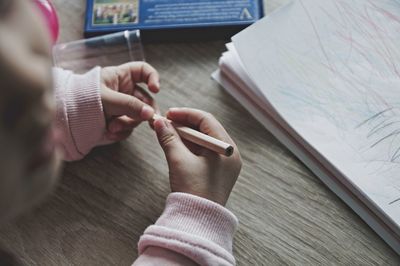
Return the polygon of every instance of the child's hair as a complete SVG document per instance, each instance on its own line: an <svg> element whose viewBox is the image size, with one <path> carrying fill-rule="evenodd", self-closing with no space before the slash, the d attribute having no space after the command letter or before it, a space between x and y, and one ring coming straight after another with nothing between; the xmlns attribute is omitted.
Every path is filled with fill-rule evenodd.
<svg viewBox="0 0 400 266"><path fill-rule="evenodd" d="M0 0L0 14L4 14L7 10L7 8L10 4L11 1L5 0Z"/></svg>
<svg viewBox="0 0 400 266"><path fill-rule="evenodd" d="M0 225L23 211L44 196L54 182L55 170L58 167L48 164L36 169L29 168L29 164L33 163L37 156L41 138L37 137L37 132L50 122L51 115L46 115L49 111L47 100L51 95L51 68L50 45L48 36L39 12L29 0L0 0L0 148ZM0 265L20 266L24 263L0 247Z"/></svg>
<svg viewBox="0 0 400 266"><path fill-rule="evenodd" d="M54 102L52 100L52 86L50 38L40 13L31 1L23 0L0 0L0 148L0 224L14 217L31 206L45 195L54 184L58 166L56 160L52 158L51 162L41 160L42 152L51 128L53 117Z"/></svg>

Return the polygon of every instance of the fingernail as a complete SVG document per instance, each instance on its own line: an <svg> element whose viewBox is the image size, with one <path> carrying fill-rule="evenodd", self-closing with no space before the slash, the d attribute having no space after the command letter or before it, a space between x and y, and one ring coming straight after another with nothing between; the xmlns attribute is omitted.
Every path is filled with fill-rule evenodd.
<svg viewBox="0 0 400 266"><path fill-rule="evenodd" d="M175 112L180 110L180 108L174 107L173 107L168 109L170 110L168 111Z"/></svg>
<svg viewBox="0 0 400 266"><path fill-rule="evenodd" d="M150 106L144 105L141 111L141 115L140 113L142 119L147 120L151 118L152 118L153 114L154 114L154 110Z"/></svg>
<svg viewBox="0 0 400 266"><path fill-rule="evenodd" d="M165 117L159 117L161 118L157 118L156 121L157 121L161 120L162 124L161 122L160 124L164 130L167 129L171 129L172 127L172 126L169 120L164 118Z"/></svg>
<svg viewBox="0 0 400 266"><path fill-rule="evenodd" d="M168 131L168 125L166 120L162 118L159 118L154 121L154 127L157 132L161 132L161 133L166 131L167 129Z"/></svg>

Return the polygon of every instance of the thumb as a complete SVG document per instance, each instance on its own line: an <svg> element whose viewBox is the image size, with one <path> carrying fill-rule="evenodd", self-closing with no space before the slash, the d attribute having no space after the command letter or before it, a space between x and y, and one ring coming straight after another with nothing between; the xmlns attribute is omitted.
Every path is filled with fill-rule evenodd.
<svg viewBox="0 0 400 266"><path fill-rule="evenodd" d="M181 159L187 157L190 152L184 144L176 131L173 127L170 122L165 119L161 118L154 121L154 129L156 132L158 140L164 152L166 157L169 164L176 161Z"/></svg>
<svg viewBox="0 0 400 266"><path fill-rule="evenodd" d="M125 115L130 117L136 120L148 120L152 118L154 114L154 109L137 98L133 96L108 89L103 91L101 96L105 113L108 116L120 116Z"/></svg>

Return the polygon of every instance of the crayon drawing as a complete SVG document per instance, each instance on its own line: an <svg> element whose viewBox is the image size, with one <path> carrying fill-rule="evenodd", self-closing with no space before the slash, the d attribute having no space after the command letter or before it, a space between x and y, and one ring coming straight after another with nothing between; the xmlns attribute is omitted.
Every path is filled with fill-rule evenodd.
<svg viewBox="0 0 400 266"><path fill-rule="evenodd" d="M239 41L234 42L245 66L258 87L280 115L304 140L337 169L397 224L400 224L400 54L400 3L394 0L351 0L298 0L286 7L270 20L262 23L269 23L263 27L255 27L242 36L241 40L255 43L255 47L246 51ZM266 36L260 39L253 36Z"/></svg>

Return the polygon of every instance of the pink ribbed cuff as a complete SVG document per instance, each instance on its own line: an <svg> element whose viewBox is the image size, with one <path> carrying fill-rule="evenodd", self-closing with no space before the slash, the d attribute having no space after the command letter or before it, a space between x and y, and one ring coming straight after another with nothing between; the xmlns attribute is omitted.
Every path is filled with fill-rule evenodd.
<svg viewBox="0 0 400 266"><path fill-rule="evenodd" d="M69 124L70 131L77 150L82 156L86 155L103 137L106 126L100 93L100 67L96 67L84 75L73 75L73 77L69 79L69 83L67 87L65 103Z"/></svg>
<svg viewBox="0 0 400 266"><path fill-rule="evenodd" d="M161 216L154 225L149 227L139 241L139 252L141 253L149 246L157 246L169 249L184 255L201 265L207 265L218 262L218 265L233 265L235 261L232 255L232 244L233 238L238 222L237 218L228 210L222 206L206 199L189 194L183 193L171 193L167 198L165 210Z"/></svg>
<svg viewBox="0 0 400 266"><path fill-rule="evenodd" d="M228 252L232 252L232 236L234 235L238 222L237 218L227 209L220 205L212 201L191 194L183 193L171 193L168 197L166 203L166 207L161 217L157 220L156 225L166 227L195 235L209 240L225 248Z"/></svg>

